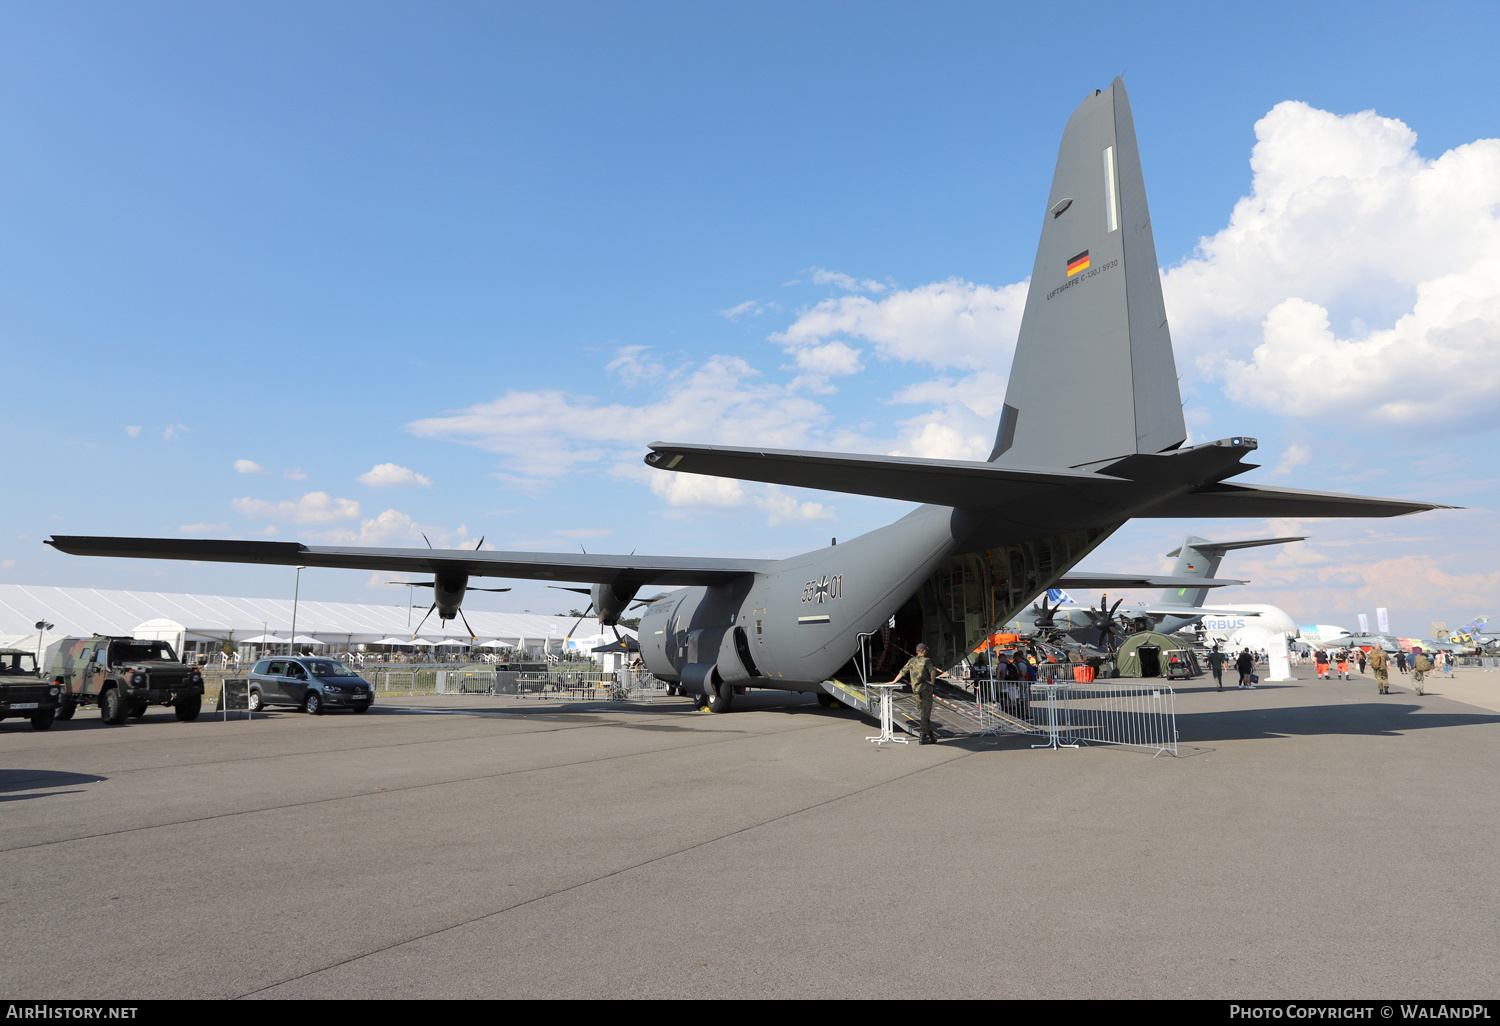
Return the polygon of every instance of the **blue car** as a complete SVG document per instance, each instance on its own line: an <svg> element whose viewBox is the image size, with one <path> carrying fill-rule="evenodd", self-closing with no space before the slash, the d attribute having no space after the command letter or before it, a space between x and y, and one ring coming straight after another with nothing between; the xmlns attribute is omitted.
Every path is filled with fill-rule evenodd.
<svg viewBox="0 0 1500 1026"><path fill-rule="evenodd" d="M373 686L334 658L303 657L263 659L256 663L248 677L249 703L251 711L259 711L269 706L291 706L316 715L335 709L348 709L361 714L370 708L374 697Z"/></svg>

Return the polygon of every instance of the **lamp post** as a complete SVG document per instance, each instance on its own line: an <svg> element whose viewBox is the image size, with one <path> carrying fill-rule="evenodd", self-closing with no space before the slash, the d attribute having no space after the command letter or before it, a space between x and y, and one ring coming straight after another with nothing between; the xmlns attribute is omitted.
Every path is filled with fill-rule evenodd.
<svg viewBox="0 0 1500 1026"><path fill-rule="evenodd" d="M294 604L291 629L291 638L289 654L296 655L296 624L298 597L300 590L300 571L306 567L303 566L296 566L296 576L294 588Z"/></svg>
<svg viewBox="0 0 1500 1026"><path fill-rule="evenodd" d="M39 620L34 624L39 633L36 660L39 672L48 672L42 665L43 647L43 636L46 631L53 629L55 625L44 620Z"/></svg>

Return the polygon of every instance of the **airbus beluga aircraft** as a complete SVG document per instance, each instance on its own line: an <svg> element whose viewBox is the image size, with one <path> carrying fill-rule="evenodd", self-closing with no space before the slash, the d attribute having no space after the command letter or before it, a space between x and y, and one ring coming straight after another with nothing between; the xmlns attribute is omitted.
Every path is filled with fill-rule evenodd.
<svg viewBox="0 0 1500 1026"><path fill-rule="evenodd" d="M282 542L56 536L49 543L71 554L296 565L434 574L434 605L445 620L457 616L471 577L508 577L591 584L592 607L603 624L616 624L643 587L679 586L649 602L639 627L642 657L651 673L705 699L714 712L729 711L736 690L752 686L836 695L834 681L858 678L851 665L890 676L920 640L940 667L954 664L1046 590L1060 584L1127 587L1127 579L1068 572L1131 517L1247 518L1386 517L1438 508L1435 504L1230 483L1255 465L1243 462L1257 442L1242 436L1188 446L1133 121L1122 79L1082 100L1065 127L993 452L981 462L652 442L644 461L659 472L700 474L912 501L923 504L895 523L854 539L782 560L699 557L328 547ZM1151 580L1156 587L1203 587L1205 581ZM1062 420L1054 414L1062 401L1082 412Z"/></svg>

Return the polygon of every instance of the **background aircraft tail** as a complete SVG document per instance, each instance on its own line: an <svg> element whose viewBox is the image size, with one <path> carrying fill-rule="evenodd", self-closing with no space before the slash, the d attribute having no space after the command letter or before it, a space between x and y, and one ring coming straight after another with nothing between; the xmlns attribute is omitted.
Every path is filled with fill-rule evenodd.
<svg viewBox="0 0 1500 1026"><path fill-rule="evenodd" d="M1012 466L1079 467L1138 453L1157 453L1177 448L1187 439L1132 116L1122 79L1116 78L1109 89L1095 91L1071 115L1063 136L996 441L989 461ZM1087 416L1068 415L1068 405L1074 402L1087 405Z"/></svg>
<svg viewBox="0 0 1500 1026"><path fill-rule="evenodd" d="M1166 555L1177 557L1172 576L1214 578L1226 552L1239 549L1283 544L1304 540L1306 536L1294 536L1213 542L1190 535L1184 538L1182 546ZM1179 588L1164 590L1160 601L1163 606L1181 606L1189 608L1202 608L1210 589Z"/></svg>

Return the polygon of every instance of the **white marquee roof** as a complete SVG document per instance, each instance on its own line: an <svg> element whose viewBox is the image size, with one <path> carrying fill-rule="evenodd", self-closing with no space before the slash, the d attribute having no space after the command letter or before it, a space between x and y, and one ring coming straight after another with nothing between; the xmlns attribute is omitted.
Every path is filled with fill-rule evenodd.
<svg viewBox="0 0 1500 1026"><path fill-rule="evenodd" d="M42 618L55 625L46 635L130 634L148 620L167 620L182 625L190 638L224 637L232 630L238 639L264 634L290 637L292 600L83 588L0 584L0 635L30 635L35 640L35 622ZM387 637L410 637L423 610L408 611L404 606L302 600L296 605L297 634L316 636L334 646L344 640L369 643ZM524 639L534 646L545 640L555 644L566 638L577 617L464 610L479 639ZM435 616L428 619L420 634L432 642L448 638L469 640L461 621L450 621L445 630ZM579 647L599 642L597 623L585 618L573 640Z"/></svg>

